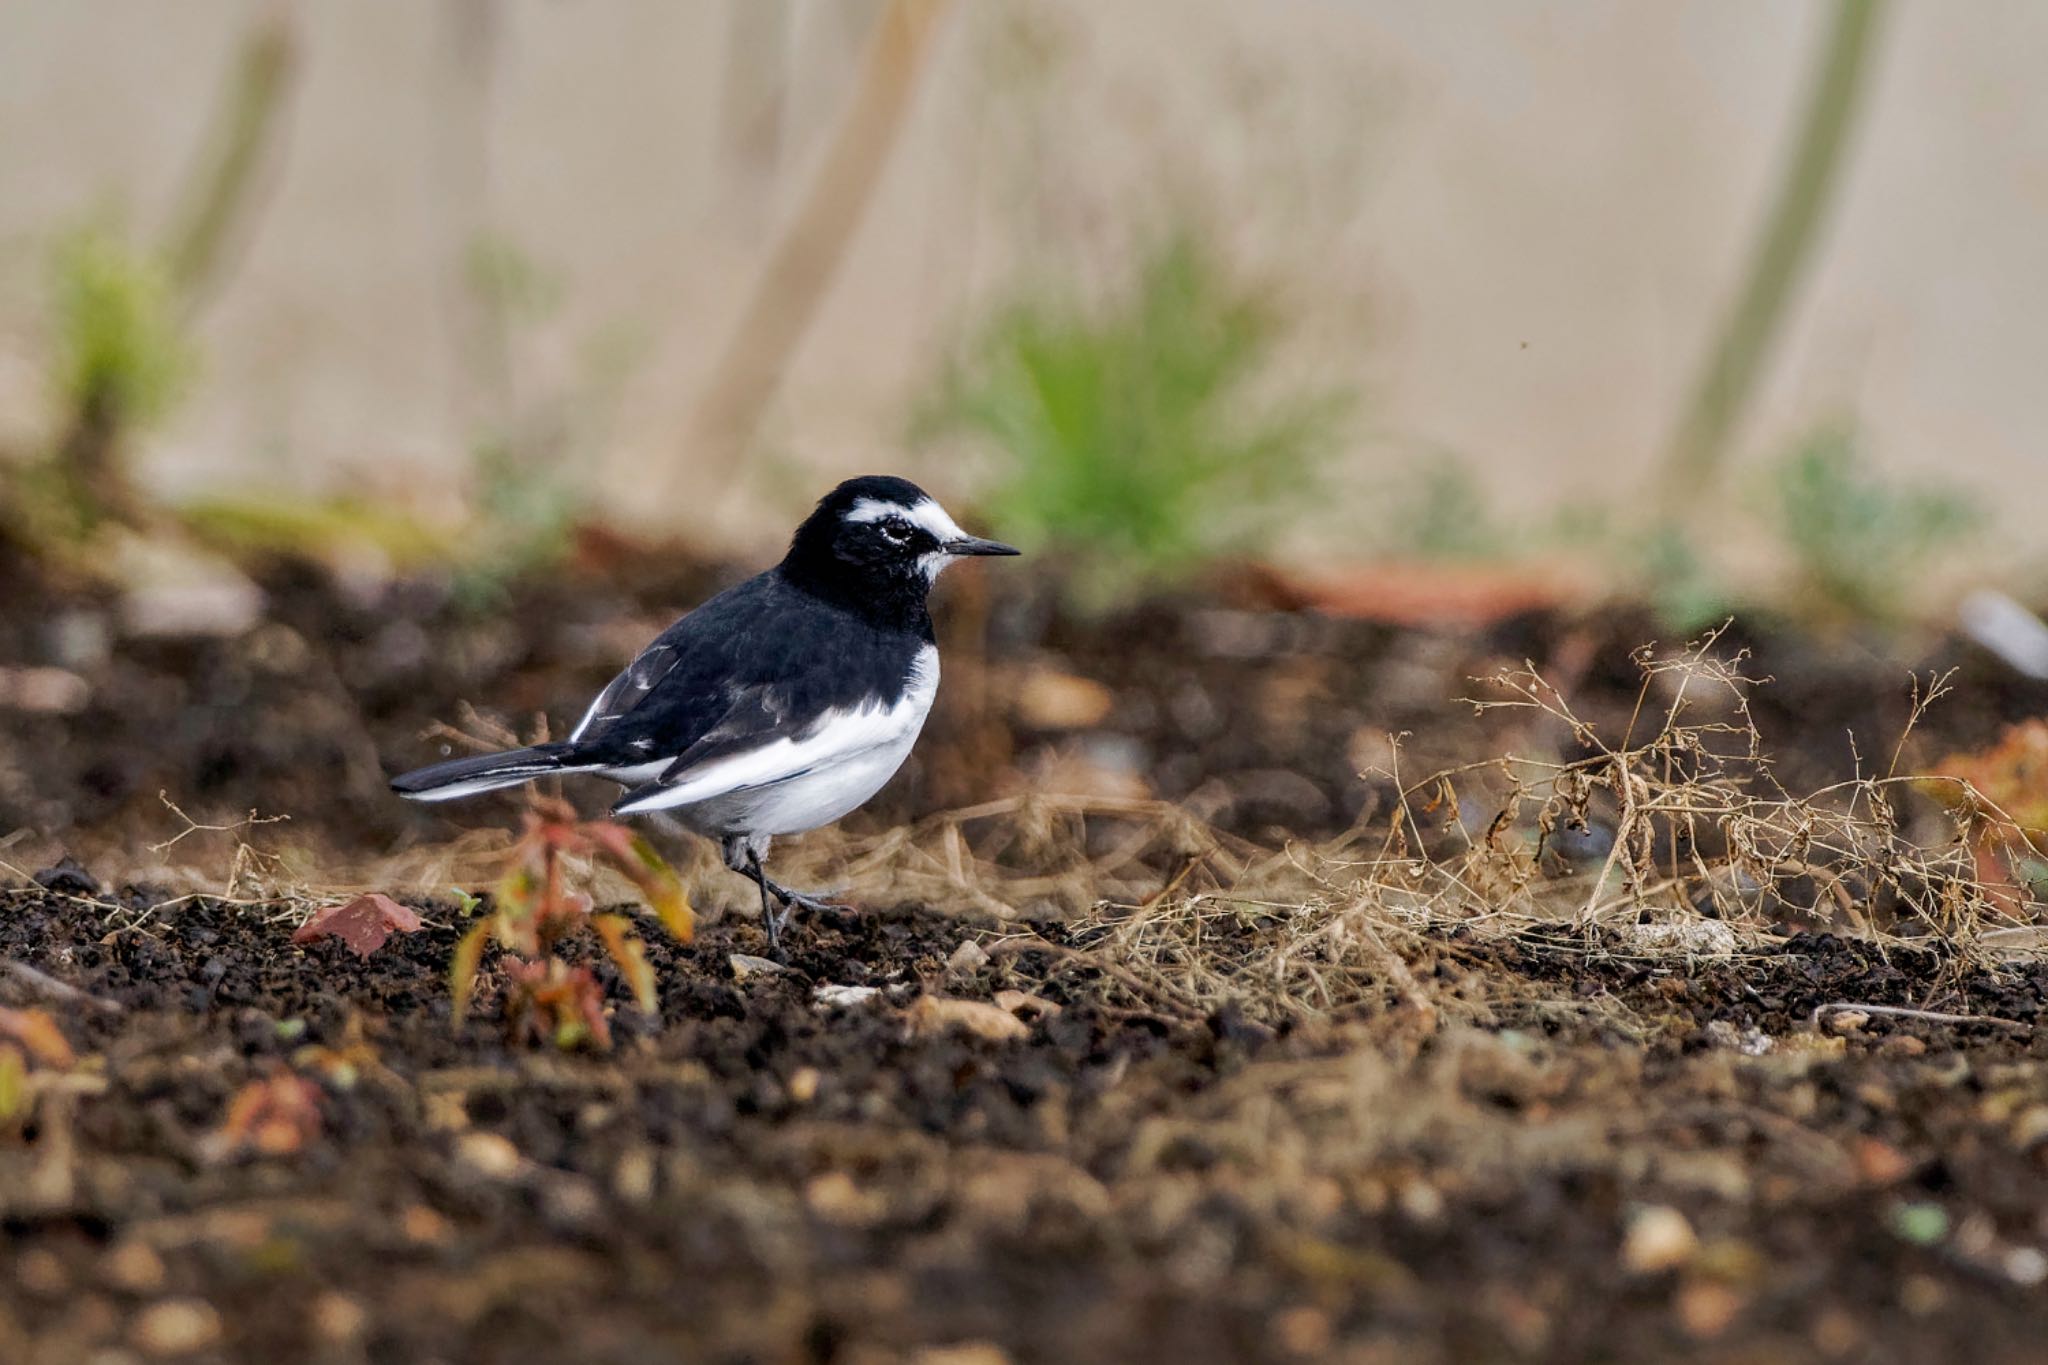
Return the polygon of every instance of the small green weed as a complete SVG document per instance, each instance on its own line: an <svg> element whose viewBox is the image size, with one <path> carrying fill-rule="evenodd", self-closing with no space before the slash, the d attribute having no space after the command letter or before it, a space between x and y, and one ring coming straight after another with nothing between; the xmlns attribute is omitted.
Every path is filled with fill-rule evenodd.
<svg viewBox="0 0 2048 1365"><path fill-rule="evenodd" d="M1817 430L1769 470L1769 503L1771 524L1798 566L1801 592L1812 609L1830 615L1883 622L1897 620L1905 610L1912 585L1922 577L1932 557L1981 524L1981 513L1964 496L1946 489L1887 482L1864 464L1852 429L1840 423Z"/></svg>
<svg viewBox="0 0 2048 1365"><path fill-rule="evenodd" d="M1269 393L1263 381L1286 324L1267 300L1232 279L1209 250L1183 231L1143 254L1129 288L1096 306L1071 298L1013 302L983 328L915 424L920 438L966 433L1000 456L999 474L985 504L999 534L1065 557L1076 598L1097 607L1176 579L1214 558L1255 548L1282 517L1314 498L1320 461L1340 433L1352 399L1338 389Z"/></svg>
<svg viewBox="0 0 2048 1365"><path fill-rule="evenodd" d="M122 426L141 426L166 414L196 368L194 351L178 321L169 275L161 262L103 225L89 224L60 235L51 252L53 343L51 360L53 379L68 413L109 412Z"/></svg>

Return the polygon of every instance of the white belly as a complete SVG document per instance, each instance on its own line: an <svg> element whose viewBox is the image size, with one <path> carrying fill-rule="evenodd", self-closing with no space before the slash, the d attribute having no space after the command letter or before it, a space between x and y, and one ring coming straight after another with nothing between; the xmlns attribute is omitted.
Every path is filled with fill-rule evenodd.
<svg viewBox="0 0 2048 1365"><path fill-rule="evenodd" d="M713 837L737 834L768 836L799 833L834 822L866 802L896 773L913 746L936 695L938 672L937 650L927 646L914 668L906 691L894 706L839 714L802 739L782 739L757 751L711 764L682 778L669 789L628 809L667 811L691 829Z"/></svg>
<svg viewBox="0 0 2048 1365"><path fill-rule="evenodd" d="M746 833L756 835L796 834L835 822L865 803L891 779L908 755L918 734L914 727L905 734L839 762L781 782L728 793L674 812L686 823L708 834Z"/></svg>

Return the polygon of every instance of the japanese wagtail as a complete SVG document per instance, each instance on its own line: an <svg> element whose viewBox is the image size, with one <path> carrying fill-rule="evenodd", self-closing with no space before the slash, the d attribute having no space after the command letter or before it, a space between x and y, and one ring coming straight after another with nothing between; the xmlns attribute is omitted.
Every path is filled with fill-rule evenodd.
<svg viewBox="0 0 2048 1365"><path fill-rule="evenodd" d="M966 534L932 498L903 478L869 475L842 483L802 522L780 564L710 599L670 626L596 697L565 741L437 763L395 777L391 788L414 801L445 801L560 774L589 773L625 786L614 815L666 812L692 831L719 841L725 866L757 883L771 948L778 946L782 918L795 905L818 908L818 900L775 883L762 869L772 838L832 824L870 799L903 764L937 693L939 662L926 596L940 572L957 558L1019 554L1013 547Z"/></svg>

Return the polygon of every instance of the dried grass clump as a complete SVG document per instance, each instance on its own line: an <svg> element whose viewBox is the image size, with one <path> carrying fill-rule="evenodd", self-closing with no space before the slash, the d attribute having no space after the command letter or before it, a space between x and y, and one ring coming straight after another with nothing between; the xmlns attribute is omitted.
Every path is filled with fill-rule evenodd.
<svg viewBox="0 0 2048 1365"><path fill-rule="evenodd" d="M1120 900L1104 885L1094 906L1071 922L1053 963L1115 964L1108 974L1133 1006L1202 1015L1229 1004L1268 1021L1405 1007L1425 1017L1482 1020L1512 982L1461 966L1461 943L1515 937L1555 950L1666 962L1766 948L1787 928L1821 929L1889 944L1936 941L1959 966L1983 959L1987 934L2038 908L1981 879L1976 851L1987 837L2035 849L2030 833L1961 779L1916 777L1899 771L1908 736L1947 680L1916 681L1910 715L1884 770L1795 795L1778 780L1751 711L1745 653L1717 656L1718 631L1669 657L1639 650L1643 685L1620 735L1603 734L1530 666L1488 679L1497 696L1474 701L1478 709L1527 708L1572 756L1492 758L1409 782L1390 770L1385 807L1330 844L1222 859L1191 853L1204 885L1182 872ZM1004 879L957 849L949 866L988 902L1005 903ZM1612 829L1612 844L1587 861L1554 856L1563 830ZM1966 800L1937 802L1914 795L1932 782L1962 787ZM1001 947L1021 956L1038 940L1012 936ZM1182 847L1202 843L1182 830Z"/></svg>

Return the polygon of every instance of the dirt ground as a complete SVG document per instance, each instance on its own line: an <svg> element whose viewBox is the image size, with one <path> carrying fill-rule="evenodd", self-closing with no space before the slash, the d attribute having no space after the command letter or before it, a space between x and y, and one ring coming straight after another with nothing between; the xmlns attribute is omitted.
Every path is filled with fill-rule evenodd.
<svg viewBox="0 0 2048 1365"><path fill-rule="evenodd" d="M2048 1056L2034 1034L2045 971L1945 979L1935 954L1876 955L1835 938L1794 940L1768 956L1689 969L1519 943L1431 945L1414 968L1486 1019L1435 1028L1384 1016L1269 1030L1225 1013L1194 1021L1131 1008L1096 974L1030 950L948 973L961 942L999 943L1017 931L911 907L801 925L789 971L734 981L729 957L765 946L752 922L713 924L691 948L655 947L663 988L659 1020L620 1008L609 1058L510 1050L491 1024L451 1029L444 978L451 908L362 962L337 943L291 948L292 915L201 900L155 914L145 893L108 902L19 890L6 894L5 955L91 995L54 1001L87 1064L0 1153L10 1260L0 1316L23 1361L75 1361L111 1344L157 1355L166 1313L201 1304L198 1359L942 1360L1077 1360L2035 1360L2044 1319L2038 1244L2048 1201ZM295 1155L223 1157L208 1144L237 1088L280 1069L315 1079L319 1132ZM1812 1029L1812 1011L1831 1002L1919 1004L1937 990L1942 1007L2014 1023ZM1012 1038L921 1017L918 996L986 1002L1005 989L1036 996ZM829 984L880 987L856 1005L820 1001Z"/></svg>
<svg viewBox="0 0 2048 1365"><path fill-rule="evenodd" d="M0 709L0 1006L49 1011L76 1060L33 1065L0 1133L0 1336L6 1361L920 1361L927 1365L1073 1361L2036 1361L2048 1315L2048 1055L2036 1034L2048 966L2028 954L1966 952L1941 934L1865 939L1791 923L1653 949L1637 926L1346 917L1344 871L1315 850L1383 805L1371 736L1404 729L1417 767L1531 746L1563 751L1570 736L1453 704L1489 668L1528 657L1557 672L1590 713L1626 712L1647 624L1619 613L1541 614L1478 630L1422 632L1275 610L1239 588L1097 624L967 587L950 601L946 705L909 773L838 843L795 854L811 871L855 850L868 868L847 911L798 921L780 969L724 873L688 868L703 922L688 947L646 928L661 1008L642 1016L610 964L593 958L617 1046L608 1054L513 1046L492 1016L503 970L487 960L474 1017L452 1022L446 969L464 916L424 873L386 881L425 921L366 957L291 934L327 892L284 884L284 868L319 867L334 884L419 865L468 824L501 829L517 806L480 804L460 821L388 799L382 775L434 754L424 730L474 699L520 729L544 709L561 718L632 646L726 571L609 566L475 614L429 584L353 599L307 570L278 569L267 623L225 641L128 639L107 602L12 593L0 615L0 658L79 677L76 705ZM902 819L1062 782L1091 791L1099 809L1164 796L1232 848L1304 865L1298 898L1238 892L1158 839L1125 858L1132 820L1082 821L1083 868L1135 869L1010 913L915 871L955 836L927 825L915 850L888 841ZM1758 707L1793 776L1826 780L1904 722L1907 667L1955 664L1965 700L1914 737L1928 754L1978 742L2048 700L1940 637L1884 647L1765 631L1746 639L1776 682ZM1185 920L1208 984L1120 955L1129 929L1200 887ZM1028 801L982 818L1021 879L1044 857ZM204 823L261 810L291 824L200 834L152 854L181 829L158 792ZM228 866L238 841L292 851L286 862ZM1342 981L1323 999L1277 983Z"/></svg>

